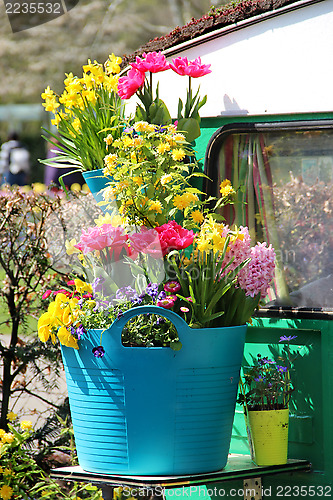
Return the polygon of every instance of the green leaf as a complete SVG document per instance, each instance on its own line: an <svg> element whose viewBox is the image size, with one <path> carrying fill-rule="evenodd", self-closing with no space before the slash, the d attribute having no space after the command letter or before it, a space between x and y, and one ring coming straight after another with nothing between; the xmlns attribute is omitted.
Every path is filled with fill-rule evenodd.
<svg viewBox="0 0 333 500"><path fill-rule="evenodd" d="M182 118L182 119L178 121L177 127L177 131L178 130L184 133L188 142L192 142L201 135L200 128L198 121L193 118Z"/></svg>

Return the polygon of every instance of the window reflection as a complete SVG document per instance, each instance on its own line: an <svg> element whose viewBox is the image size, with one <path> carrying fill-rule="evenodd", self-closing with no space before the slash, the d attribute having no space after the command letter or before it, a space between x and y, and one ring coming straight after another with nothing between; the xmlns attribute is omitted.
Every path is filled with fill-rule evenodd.
<svg viewBox="0 0 333 500"><path fill-rule="evenodd" d="M217 185L226 177L232 181L234 188L238 189L236 202L232 213L223 214L228 218L232 217L237 225L248 225L253 240L266 241L274 246L278 258L275 280L270 292L267 306L272 305L333 309L333 129L317 130L277 130L264 132L234 133L225 136L218 156L217 165L209 174L218 180Z"/></svg>

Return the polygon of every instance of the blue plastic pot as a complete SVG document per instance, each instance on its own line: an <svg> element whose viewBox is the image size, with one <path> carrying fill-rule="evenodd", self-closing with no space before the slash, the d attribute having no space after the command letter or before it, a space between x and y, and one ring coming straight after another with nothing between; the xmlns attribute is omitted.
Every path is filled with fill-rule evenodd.
<svg viewBox="0 0 333 500"><path fill-rule="evenodd" d="M93 358L92 348L100 344L101 330L90 330L80 344L79 350L62 347L74 433L79 463L84 470L97 473L139 475L174 475L210 472L222 469L227 461L246 331L247 326L207 329L192 329L175 313L156 306L144 306L130 309L107 330L103 332L102 341L106 354L101 358ZM142 313L154 313L167 318L174 323L182 343L182 350L174 352L169 348L124 347L121 342L122 329L130 318Z"/></svg>
<svg viewBox="0 0 333 500"><path fill-rule="evenodd" d="M103 195L101 190L107 187L107 182L108 182L107 178L103 176L103 168L94 170L82 172L83 177L97 203L104 201ZM103 206L99 207L104 211Z"/></svg>

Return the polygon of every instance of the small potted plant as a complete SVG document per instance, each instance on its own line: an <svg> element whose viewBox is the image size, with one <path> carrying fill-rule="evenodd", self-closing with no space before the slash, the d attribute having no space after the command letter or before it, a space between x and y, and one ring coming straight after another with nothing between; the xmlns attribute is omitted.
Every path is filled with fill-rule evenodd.
<svg viewBox="0 0 333 500"><path fill-rule="evenodd" d="M279 342L285 344L282 354L275 360L257 353L252 365L243 367L243 377L240 382L240 394L237 402L243 404L251 455L255 464L261 466L285 464L287 462L288 448L289 404L290 396L294 389L290 375L292 367L292 361L290 349L290 342L298 337L295 336L281 336Z"/></svg>

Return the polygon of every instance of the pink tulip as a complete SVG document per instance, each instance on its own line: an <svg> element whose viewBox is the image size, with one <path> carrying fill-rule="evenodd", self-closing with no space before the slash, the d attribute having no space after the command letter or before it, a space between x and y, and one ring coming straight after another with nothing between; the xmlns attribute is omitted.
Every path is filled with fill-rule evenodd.
<svg viewBox="0 0 333 500"><path fill-rule="evenodd" d="M129 70L126 76L119 78L118 83L118 93L121 99L128 99L133 96L138 89L141 88L144 83L145 75L144 73L136 69L132 68L133 69Z"/></svg>
<svg viewBox="0 0 333 500"><path fill-rule="evenodd" d="M172 220L167 223L155 228L159 235L159 237L163 255L164 256L172 250L178 250L185 249L193 243L194 234L192 230L190 231L177 224L176 221Z"/></svg>
<svg viewBox="0 0 333 500"><path fill-rule="evenodd" d="M130 247L132 251L131 258L136 259L139 253L149 254L155 258L162 258L162 252L158 234L155 229L148 229L143 226L140 231L129 236Z"/></svg>
<svg viewBox="0 0 333 500"><path fill-rule="evenodd" d="M136 63L131 63L131 67L139 71L144 73L148 71L152 73L157 73L169 69L169 64L166 60L165 56L160 52L151 52L147 54L143 53L143 58L136 56Z"/></svg>
<svg viewBox="0 0 333 500"><path fill-rule="evenodd" d="M207 74L211 73L210 67L211 65L210 64L206 65L201 63L201 58L199 57L193 61L189 62L188 66L186 69L186 74L189 76L194 78L201 77Z"/></svg>
<svg viewBox="0 0 333 500"><path fill-rule="evenodd" d="M186 70L189 64L187 57L178 57L174 59L173 59L171 63L169 64L171 69L178 74L182 76L187 75Z"/></svg>
<svg viewBox="0 0 333 500"><path fill-rule="evenodd" d="M119 259L120 253L124 248L128 254L127 234L125 234L121 228L117 227L116 228L109 224L104 224L101 226L91 227L85 232L83 229L79 243L74 246L85 254L96 250L100 251L107 248L112 255L113 251L115 260Z"/></svg>
<svg viewBox="0 0 333 500"><path fill-rule="evenodd" d="M187 57L178 57L174 59L170 64L170 68L178 74L182 76L186 75L195 78L203 76L211 72L210 68L211 64L207 65L201 63L201 58L199 57L193 61L188 61Z"/></svg>

